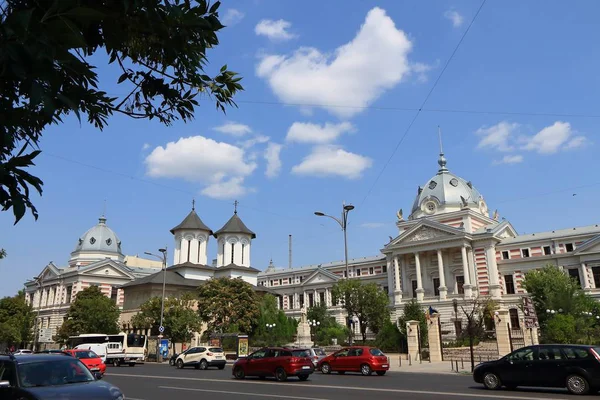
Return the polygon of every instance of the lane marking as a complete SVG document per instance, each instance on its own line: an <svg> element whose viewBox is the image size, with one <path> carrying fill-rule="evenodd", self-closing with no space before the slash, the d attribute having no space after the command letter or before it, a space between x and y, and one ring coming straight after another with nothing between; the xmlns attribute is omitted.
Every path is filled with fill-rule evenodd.
<svg viewBox="0 0 600 400"><path fill-rule="evenodd" d="M206 389L186 388L167 386L159 386L159 388L164 389L174 390L193 391L202 392L217 393L237 395L253 396L260 397L270 397L287 399L306 400L327 400L327 399L308 397L303 397L291 396L267 394L258 393L236 392L232 391L210 390Z"/></svg>
<svg viewBox="0 0 600 400"><path fill-rule="evenodd" d="M516 396L492 394L488 391L483 392L483 388L481 394L475 393L466 393L450 392L434 391L399 389L373 388L355 387L328 385L305 383L249 381L230 379L214 379L181 377L156 376L127 374L112 374L112 376L117 376L141 378L151 379L176 380L187 381L232 383L245 384L279 386L290 386L301 387L306 389L317 388L356 391L396 393L405 393L431 395L441 395L459 397L508 399L519 400L563 399L561 398L537 397Z"/></svg>

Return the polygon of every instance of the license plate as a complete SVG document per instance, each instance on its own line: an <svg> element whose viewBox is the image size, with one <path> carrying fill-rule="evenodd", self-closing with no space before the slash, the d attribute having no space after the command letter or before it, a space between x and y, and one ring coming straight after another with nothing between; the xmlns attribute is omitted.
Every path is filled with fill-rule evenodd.
<svg viewBox="0 0 600 400"><path fill-rule="evenodd" d="M91 368L91 371L99 371L99 368Z"/></svg>
<svg viewBox="0 0 600 400"><path fill-rule="evenodd" d="M224 357L221 356L217 356L214 358L218 359L222 359Z"/></svg>
<svg viewBox="0 0 600 400"><path fill-rule="evenodd" d="M383 364L382 367L386 368L389 366L387 364Z"/></svg>
<svg viewBox="0 0 600 400"><path fill-rule="evenodd" d="M303 366L302 369L309 369L312 367L308 366Z"/></svg>

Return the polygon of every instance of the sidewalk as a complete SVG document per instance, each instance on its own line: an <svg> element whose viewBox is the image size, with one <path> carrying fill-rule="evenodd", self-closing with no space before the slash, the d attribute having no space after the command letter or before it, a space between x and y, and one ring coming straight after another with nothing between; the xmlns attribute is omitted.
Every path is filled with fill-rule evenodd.
<svg viewBox="0 0 600 400"><path fill-rule="evenodd" d="M439 362L430 362L427 360L420 361L416 360L409 361L406 354L387 354L390 361L390 371L395 372L431 373L434 374L452 374L471 375L470 363L466 362L462 363L458 361L458 373L456 362L445 361Z"/></svg>

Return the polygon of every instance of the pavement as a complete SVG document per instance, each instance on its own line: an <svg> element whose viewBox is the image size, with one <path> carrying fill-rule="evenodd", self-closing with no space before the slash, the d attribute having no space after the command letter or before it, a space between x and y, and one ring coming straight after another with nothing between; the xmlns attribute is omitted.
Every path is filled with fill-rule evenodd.
<svg viewBox="0 0 600 400"><path fill-rule="evenodd" d="M120 388L128 400L162 400L175 398L179 400L196 400L201 396L210 396L211 400L230 399L235 396L244 399L324 400L362 400L369 396L377 396L377 400L393 399L430 400L442 398L447 399L498 399L519 400L564 399L572 398L563 390L524 389L512 391L505 390L495 391L487 391L480 385L475 383L470 376L454 374L414 373L390 371L384 376L375 375L364 377L359 374L327 375L316 372L305 382L301 382L295 378L291 378L286 382L277 382L271 378L264 380L249 378L242 380L232 379L230 364L224 370L212 369L202 371L192 368L179 370L166 364L148 364L132 367L116 367L108 366L104 379Z"/></svg>

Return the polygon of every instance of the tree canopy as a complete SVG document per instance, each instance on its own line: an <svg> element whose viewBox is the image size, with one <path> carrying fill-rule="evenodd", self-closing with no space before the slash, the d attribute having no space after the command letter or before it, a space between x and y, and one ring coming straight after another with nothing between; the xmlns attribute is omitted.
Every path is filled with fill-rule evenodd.
<svg viewBox="0 0 600 400"><path fill-rule="evenodd" d="M71 305L66 315L66 319L58 331L58 336L63 342L67 340L69 336L90 333L114 334L119 332L118 321L120 312L115 302L103 294L97 286L91 286L77 293L75 301Z"/></svg>
<svg viewBox="0 0 600 400"><path fill-rule="evenodd" d="M384 324L386 319L389 319L389 295L374 283L364 284L357 280L344 279L338 282L333 286L332 291L333 296L347 312L349 316L356 316L359 320L359 328L362 335L363 342L365 342L367 329L370 329L373 333L377 334Z"/></svg>
<svg viewBox="0 0 600 400"><path fill-rule="evenodd" d="M398 326L403 338L407 338L407 332L406 323L409 321L419 321L420 336L422 348L427 346L428 338L428 326L425 311L421 304L414 298L404 305L403 314L398 320Z"/></svg>
<svg viewBox="0 0 600 400"><path fill-rule="evenodd" d="M547 343L581 343L592 344L600 340L600 317L600 303L585 293L578 282L564 271L554 265L549 265L541 269L528 272L523 281L523 286L527 291L533 302L541 329L541 341Z"/></svg>
<svg viewBox="0 0 600 400"><path fill-rule="evenodd" d="M0 259L2 259L6 257L6 255L7 255L5 250L4 249L0 249Z"/></svg>
<svg viewBox="0 0 600 400"><path fill-rule="evenodd" d="M0 343L19 345L24 345L32 340L32 334L35 317L31 307L25 301L25 295L24 291L20 291L16 296L10 297L5 297L0 300Z"/></svg>
<svg viewBox="0 0 600 400"><path fill-rule="evenodd" d="M348 338L350 333L347 327L338 323L334 317L330 315L330 313L326 305L322 304L317 304L307 310L307 319L311 321L317 321L320 323L314 330L314 342L319 345L327 346L332 344L332 339L337 339L338 344L342 344L345 339Z"/></svg>
<svg viewBox="0 0 600 400"><path fill-rule="evenodd" d="M298 322L292 317L286 316L284 312L277 308L277 298L270 294L265 294L260 300L259 307L260 313L252 332L252 343L256 346L263 345L272 346L277 345L279 346L288 344L292 342L296 334ZM272 328L266 327L267 324L273 324L276 326Z"/></svg>
<svg viewBox="0 0 600 400"><path fill-rule="evenodd" d="M26 171L40 154L39 145L44 129L51 125L62 123L67 114L75 114L80 121L85 115L89 124L101 130L108 125L109 117L116 113L137 119L155 119L167 126L179 119L186 121L193 119L200 95L211 96L218 109L225 111L227 106L235 106L233 96L244 88L240 84L241 77L224 65L212 77L205 71L208 61L206 51L219 45L217 33L224 27L218 18L219 0L212 5L206 0L133 0L129 1L107 0L6 0L0 3L0 123L0 208L4 211L12 208L16 223L22 218L28 208L37 220L38 212L30 198L30 189L42 194L42 180ZM114 91L113 82L100 82L97 71L99 66L112 64L120 76L116 81L124 95L118 98L107 92Z"/></svg>
<svg viewBox="0 0 600 400"><path fill-rule="evenodd" d="M232 326L241 333L250 334L260 315L259 300L251 285L240 278L231 279L223 276L223 278L215 278L205 281L198 289L198 313L201 319L206 325L207 334L231 332Z"/></svg>
<svg viewBox="0 0 600 400"><path fill-rule="evenodd" d="M173 297L165 299L163 321L164 330L163 335L171 340L172 343L183 343L188 342L192 339L194 332L199 332L201 329L201 322L198 314L194 309L196 299L193 293L185 293L177 298ZM161 307L161 297L153 297L142 304L140 312L131 318L131 324L136 328L150 328L152 335L159 335Z"/></svg>

